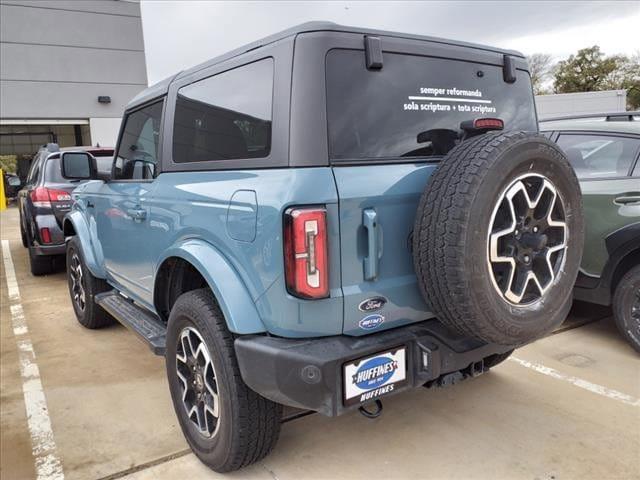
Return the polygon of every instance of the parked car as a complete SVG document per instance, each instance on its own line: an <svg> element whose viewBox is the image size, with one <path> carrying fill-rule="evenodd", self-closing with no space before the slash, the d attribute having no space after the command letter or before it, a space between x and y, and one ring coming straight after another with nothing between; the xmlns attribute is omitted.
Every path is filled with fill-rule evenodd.
<svg viewBox="0 0 640 480"><path fill-rule="evenodd" d="M576 172L581 184L586 222L585 250L575 289L576 299L596 304L612 306L616 324L623 335L636 350L640 350L640 112L622 112L540 122L540 129L560 146L565 152Z"/></svg>
<svg viewBox="0 0 640 480"><path fill-rule="evenodd" d="M21 184L20 178L15 174L2 171L3 179L3 184L6 200L14 199L17 195L18 189L20 188Z"/></svg>
<svg viewBox="0 0 640 480"><path fill-rule="evenodd" d="M62 221L66 213L70 211L72 203L71 193L81 181L80 179L66 178L61 168L60 156L64 152L87 152L95 164L96 174L109 175L113 157L113 148L93 147L88 146L61 148L56 144L47 144L40 149L34 157L24 186L18 193L18 200L20 216L20 229L23 246L29 249L30 267L32 275L43 275L51 272L55 257L66 254L65 240L62 230Z"/></svg>
<svg viewBox="0 0 640 480"><path fill-rule="evenodd" d="M237 469L263 458L277 443L283 404L334 416L359 408L371 416L380 413L380 397L420 386L442 387L482 373L507 358L513 349L546 334L566 317L582 251L583 224L578 180L565 156L555 144L537 133L537 121L526 59L519 53L453 41L312 22L269 37L180 73L140 93L126 108L110 180L89 181L74 190L75 204L64 220L69 290L78 321L87 328L99 328L117 319L147 342L154 352L165 356L169 387L180 426L191 448L204 463L219 472ZM88 172L91 161L62 153L62 163Z"/></svg>

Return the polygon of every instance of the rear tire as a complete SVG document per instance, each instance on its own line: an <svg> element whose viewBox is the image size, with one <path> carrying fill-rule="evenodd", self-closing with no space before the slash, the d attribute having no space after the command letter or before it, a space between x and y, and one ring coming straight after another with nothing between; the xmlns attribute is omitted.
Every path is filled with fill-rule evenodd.
<svg viewBox="0 0 640 480"><path fill-rule="evenodd" d="M94 277L87 267L78 243L77 237L72 237L67 244L66 265L69 293L76 317L79 323L86 328L91 329L97 329L111 324L116 321L95 302L95 295L112 289L104 280Z"/></svg>
<svg viewBox="0 0 640 480"><path fill-rule="evenodd" d="M261 396L249 388L242 380L235 355L233 335L227 329L223 314L209 289L199 289L182 294L175 303L171 311L168 323L166 350L166 366L170 390L176 414L185 437L191 448L200 460L216 472L227 472L239 469L262 459L273 449L279 437L282 406Z"/></svg>
<svg viewBox="0 0 640 480"><path fill-rule="evenodd" d="M35 276L40 276L52 273L53 269L53 260L52 256L44 255L37 255L33 248L29 248L30 272Z"/></svg>
<svg viewBox="0 0 640 480"><path fill-rule="evenodd" d="M20 220L20 228L21 238L22 244L24 248L28 248L29 244L28 245L28 240L27 235L22 224L22 220Z"/></svg>
<svg viewBox="0 0 640 480"><path fill-rule="evenodd" d="M620 332L628 342L636 351L640 352L640 264L630 270L622 277L615 290L613 301L613 311L616 324Z"/></svg>
<svg viewBox="0 0 640 480"><path fill-rule="evenodd" d="M413 237L414 264L419 285L424 298L441 322L460 333L486 342L512 346L524 344L547 333L564 320L571 306L573 288L582 254L584 229L579 182L565 155L554 143L539 135L522 132L495 133L491 132L464 141L449 152L429 181L418 207Z"/></svg>

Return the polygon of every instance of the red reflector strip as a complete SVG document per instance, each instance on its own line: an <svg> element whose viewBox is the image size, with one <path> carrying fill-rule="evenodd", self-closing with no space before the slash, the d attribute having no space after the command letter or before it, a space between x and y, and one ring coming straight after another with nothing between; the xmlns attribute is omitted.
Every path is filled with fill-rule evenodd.
<svg viewBox="0 0 640 480"><path fill-rule="evenodd" d="M41 239L43 243L51 243L51 237L50 233L49 228L45 227L40 229L40 233Z"/></svg>
<svg viewBox="0 0 640 480"><path fill-rule="evenodd" d="M328 285L328 266L326 220L326 210L322 207L311 207L307 208L293 208L285 211L285 229L284 236L285 258L285 272L287 288L290 293L298 297L314 299L327 297L329 292Z"/></svg>

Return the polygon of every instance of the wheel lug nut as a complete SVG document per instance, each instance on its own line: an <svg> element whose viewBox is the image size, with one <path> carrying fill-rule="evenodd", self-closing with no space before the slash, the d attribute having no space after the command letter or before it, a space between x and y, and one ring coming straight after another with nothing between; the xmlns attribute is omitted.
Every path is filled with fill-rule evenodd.
<svg viewBox="0 0 640 480"><path fill-rule="evenodd" d="M524 256L524 261L528 263L530 261L530 257L527 255Z"/></svg>

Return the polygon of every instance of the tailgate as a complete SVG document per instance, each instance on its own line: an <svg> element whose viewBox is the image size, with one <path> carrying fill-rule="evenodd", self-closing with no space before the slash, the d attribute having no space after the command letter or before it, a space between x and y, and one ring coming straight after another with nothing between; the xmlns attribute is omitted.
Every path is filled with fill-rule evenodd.
<svg viewBox="0 0 640 480"><path fill-rule="evenodd" d="M341 269L344 303L344 334L361 335L422 320L433 317L421 296L414 271L411 249L411 236L417 204L429 177L436 167L431 164L402 164L398 165L355 166L333 167L339 197Z"/></svg>
<svg viewBox="0 0 640 480"><path fill-rule="evenodd" d="M461 123L483 117L501 119L507 129L537 131L530 80L527 71L503 69L504 55L472 48L448 49L454 58L442 58L442 47L428 42L409 42L406 46L412 53L399 53L400 40L384 37L382 42L381 62L375 67L367 68L365 51L333 48L326 56L327 117L330 161L332 165L339 199L342 289L344 297L344 334L361 335L433 317L421 296L414 271L410 240L419 199L439 161L460 141Z"/></svg>
<svg viewBox="0 0 640 480"><path fill-rule="evenodd" d="M50 194L52 211L59 226L62 228L62 223L65 215L70 211L73 204L72 195L73 190L77 187L78 183L48 183L47 188L51 189L54 193ZM64 192L68 195L63 195Z"/></svg>

